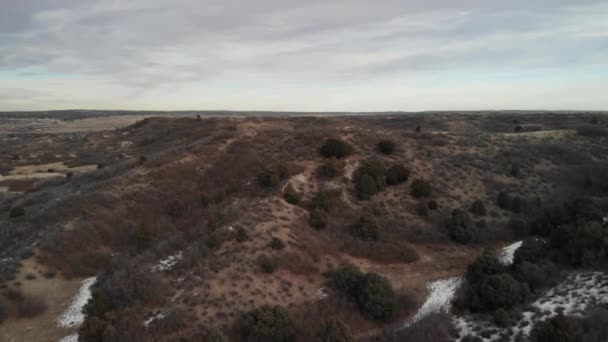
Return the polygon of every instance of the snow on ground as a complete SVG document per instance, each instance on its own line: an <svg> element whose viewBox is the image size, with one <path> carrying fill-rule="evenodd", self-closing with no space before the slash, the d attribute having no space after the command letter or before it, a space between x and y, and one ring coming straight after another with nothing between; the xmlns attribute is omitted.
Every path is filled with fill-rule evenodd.
<svg viewBox="0 0 608 342"><path fill-rule="evenodd" d="M92 277L83 280L80 288L77 294L73 298L67 309L58 317L57 321L59 326L68 328L73 327L77 327L84 322L85 316L83 312L83 308L91 297L91 287L96 281L96 277Z"/></svg>
<svg viewBox="0 0 608 342"><path fill-rule="evenodd" d="M72 334L64 337L58 342L78 342L78 337L80 336L76 333L74 334Z"/></svg>
<svg viewBox="0 0 608 342"><path fill-rule="evenodd" d="M501 262L505 265L510 265L513 263L515 251L522 245L522 241L519 241L505 247L498 253L498 257Z"/></svg>
<svg viewBox="0 0 608 342"><path fill-rule="evenodd" d="M608 274L601 272L582 272L572 274L564 281L552 289L524 310L522 317L511 329L502 329L496 326L492 322L475 320L471 317L458 317L453 320L460 337L457 341L461 341L464 336L471 335L480 337L484 342L497 341L504 335L508 337L505 341L514 341L519 334L528 336L535 323L551 318L561 311L566 315L582 316L591 304L608 304Z"/></svg>
<svg viewBox="0 0 608 342"><path fill-rule="evenodd" d="M406 328L417 321L433 313L448 312L450 308L452 299L453 299L456 291L460 286L462 282L462 277L453 277L436 281L428 284L429 294L425 302L417 312L414 317L407 321L401 328Z"/></svg>
<svg viewBox="0 0 608 342"><path fill-rule="evenodd" d="M77 328L84 322L85 316L83 312L84 307L91 297L91 288L96 281L97 277L90 277L82 281L81 286L77 294L73 297L71 302L67 309L59 316L57 320L58 326L66 328ZM78 334L75 333L64 337L59 342L78 342Z"/></svg>
<svg viewBox="0 0 608 342"><path fill-rule="evenodd" d="M165 314L159 311L160 312L157 312L143 322L144 327L148 327L152 322L156 320L160 320L165 318Z"/></svg>
<svg viewBox="0 0 608 342"><path fill-rule="evenodd" d="M182 253L181 251L176 254L167 257L167 258L160 260L158 264L152 267L151 271L167 271L172 269L182 258Z"/></svg>
<svg viewBox="0 0 608 342"><path fill-rule="evenodd" d="M314 296L313 294L312 300L314 301L318 301L324 299L328 297L327 289L324 287L320 287L316 292Z"/></svg>

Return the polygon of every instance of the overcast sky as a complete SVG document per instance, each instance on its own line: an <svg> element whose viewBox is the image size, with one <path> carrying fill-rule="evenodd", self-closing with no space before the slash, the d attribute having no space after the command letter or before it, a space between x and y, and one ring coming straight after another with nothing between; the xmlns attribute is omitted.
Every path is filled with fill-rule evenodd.
<svg viewBox="0 0 608 342"><path fill-rule="evenodd" d="M345 111L503 109L555 109L608 110L608 1L579 0L441 1L429 0L118 0L0 0L0 110L91 109L207 109L313 111Z"/></svg>

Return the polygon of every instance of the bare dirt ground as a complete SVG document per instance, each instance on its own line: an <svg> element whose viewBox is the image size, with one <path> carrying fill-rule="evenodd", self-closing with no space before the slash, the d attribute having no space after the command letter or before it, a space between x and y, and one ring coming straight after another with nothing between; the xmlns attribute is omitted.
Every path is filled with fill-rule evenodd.
<svg viewBox="0 0 608 342"><path fill-rule="evenodd" d="M62 338L74 332L73 329L67 329L58 326L57 319L67 306L80 287L80 279L66 279L61 276L57 276L50 278L44 277L45 268L37 263L34 257L23 261L23 265L15 279L20 285L16 287L24 296L40 298L47 304L47 310L32 318L12 318L0 325L0 340L8 342L47 341L58 341ZM29 279L34 275L35 279Z"/></svg>

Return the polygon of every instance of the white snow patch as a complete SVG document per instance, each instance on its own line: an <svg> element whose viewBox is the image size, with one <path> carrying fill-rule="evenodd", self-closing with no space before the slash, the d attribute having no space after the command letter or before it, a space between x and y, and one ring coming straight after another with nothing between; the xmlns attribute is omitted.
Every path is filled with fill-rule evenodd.
<svg viewBox="0 0 608 342"><path fill-rule="evenodd" d="M325 287L322 287L318 289L312 299L314 300L312 301L318 301L327 298L329 295Z"/></svg>
<svg viewBox="0 0 608 342"><path fill-rule="evenodd" d="M73 297L71 302L67 309L58 317L57 321L59 326L68 328L73 327L78 327L84 322L85 316L83 312L83 308L91 297L91 287L96 281L96 277L90 277L82 281L81 286L77 294Z"/></svg>
<svg viewBox="0 0 608 342"><path fill-rule="evenodd" d="M152 267L151 269L153 272L158 271L167 271L172 269L183 257L182 253L181 251L176 254L167 257L167 258L160 260L158 264Z"/></svg>
<svg viewBox="0 0 608 342"><path fill-rule="evenodd" d="M144 326L147 327L154 321L156 320L160 320L164 318L165 318L165 314L164 314L161 312L157 312L157 313L145 320L143 323Z"/></svg>
<svg viewBox="0 0 608 342"><path fill-rule="evenodd" d="M472 316L456 317L454 323L460 337L456 341L460 341L467 335L476 335L486 342L498 341L505 334L505 341L514 341L518 335L528 336L536 323L544 321L556 315L561 311L565 315L582 316L591 305L608 303L608 274L601 272L583 272L572 274L564 281L552 289L524 310L521 318L515 325L508 329L498 327L491 322L476 320ZM491 331L495 333L485 338L480 335L485 331Z"/></svg>
<svg viewBox="0 0 608 342"><path fill-rule="evenodd" d="M78 337L80 336L76 333L74 334L72 334L64 337L58 342L78 342Z"/></svg>
<svg viewBox="0 0 608 342"><path fill-rule="evenodd" d="M450 308L451 302L455 295L456 291L462 284L462 277L452 277L433 282L428 284L429 294L425 302L417 312L413 318L406 322L402 328L405 328L409 326L413 323L433 313L448 312Z"/></svg>
<svg viewBox="0 0 608 342"><path fill-rule="evenodd" d="M511 265L513 262L514 258L514 254L518 248L522 246L522 241L519 241L514 243L503 248L502 249L498 255L499 261L505 265Z"/></svg>

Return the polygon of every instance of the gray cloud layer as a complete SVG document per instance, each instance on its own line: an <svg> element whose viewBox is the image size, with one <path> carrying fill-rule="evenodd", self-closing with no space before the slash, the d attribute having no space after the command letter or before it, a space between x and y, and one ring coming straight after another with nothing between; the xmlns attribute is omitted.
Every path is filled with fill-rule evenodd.
<svg viewBox="0 0 608 342"><path fill-rule="evenodd" d="M0 110L83 107L96 108L154 108L166 109L199 108L345 110L422 109L459 107L492 108L503 106L514 108L564 106L608 109L608 103L600 93L607 88L608 68L608 5L603 1L433 1L385 1L203 0L141 0L123 1L101 0L0 0L0 93ZM550 102L531 99L522 92L534 86L538 95L556 95L566 91L579 98ZM492 90L486 102L474 100L483 86ZM431 104L419 96L442 97ZM513 100L496 100L501 94Z"/></svg>

